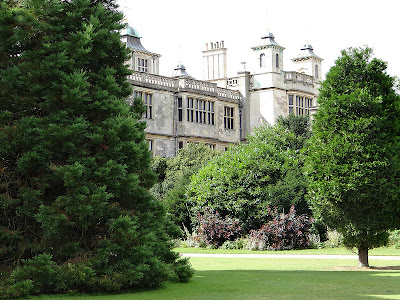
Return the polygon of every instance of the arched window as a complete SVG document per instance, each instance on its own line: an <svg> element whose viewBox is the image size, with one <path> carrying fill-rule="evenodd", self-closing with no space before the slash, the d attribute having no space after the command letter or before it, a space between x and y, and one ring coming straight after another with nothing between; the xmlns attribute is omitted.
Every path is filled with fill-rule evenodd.
<svg viewBox="0 0 400 300"><path fill-rule="evenodd" d="M260 56L260 67L265 67L265 55L263 52Z"/></svg>
<svg viewBox="0 0 400 300"><path fill-rule="evenodd" d="M277 54L275 55L276 63L276 67L279 68L279 54Z"/></svg>
<svg viewBox="0 0 400 300"><path fill-rule="evenodd" d="M315 77L318 78L319 77L318 74L318 65L315 65Z"/></svg>

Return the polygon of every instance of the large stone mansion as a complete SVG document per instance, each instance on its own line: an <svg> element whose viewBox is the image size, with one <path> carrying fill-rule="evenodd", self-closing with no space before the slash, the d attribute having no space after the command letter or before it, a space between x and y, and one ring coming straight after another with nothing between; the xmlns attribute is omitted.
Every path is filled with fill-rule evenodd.
<svg viewBox="0 0 400 300"><path fill-rule="evenodd" d="M283 71L283 52L285 48L277 43L273 34L269 32L261 38L260 44L252 47L253 55L251 59L256 67L253 72L241 71L234 77L227 78L227 50L223 41L207 44L203 53L203 66L204 76L203 80L194 79L186 71L184 65L178 65L170 77L159 76L159 60L161 55L146 50L141 43L139 34L134 28L128 27L122 34L122 40L132 50L132 57L129 64L134 73L128 78L134 89L134 96L140 96L147 107L144 117L147 123L146 136L153 154L168 157L176 156L176 151L190 142L203 142L213 149L224 150L231 144L239 143L257 127L265 123L274 124L277 116L292 113L299 115L310 115L316 110L322 59L315 54L311 45L305 44L297 58L292 59L298 71Z"/></svg>

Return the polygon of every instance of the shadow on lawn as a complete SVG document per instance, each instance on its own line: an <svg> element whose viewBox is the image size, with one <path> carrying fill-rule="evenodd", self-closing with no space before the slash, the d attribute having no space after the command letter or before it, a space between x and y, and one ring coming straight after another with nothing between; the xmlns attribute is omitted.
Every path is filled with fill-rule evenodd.
<svg viewBox="0 0 400 300"><path fill-rule="evenodd" d="M378 267L372 266L371 269L374 270L396 270L400 271L400 266L386 266Z"/></svg>
<svg viewBox="0 0 400 300"><path fill-rule="evenodd" d="M295 270L291 271L267 270L208 270L204 271L196 271L193 278L187 283L168 283L165 288L149 291L121 293L121 294L48 296L34 297L28 299L53 300L57 299L76 300L162 300L211 300L215 299L222 300L226 299L233 300L249 299L253 300L276 299L358 299L400 299L400 272L394 271L377 271L372 272L352 271L313 271Z"/></svg>
<svg viewBox="0 0 400 300"><path fill-rule="evenodd" d="M338 267L334 267L330 268L330 270L339 271L356 271L360 272L365 271L400 271L400 266L377 266L365 267L361 268L356 266L336 266Z"/></svg>

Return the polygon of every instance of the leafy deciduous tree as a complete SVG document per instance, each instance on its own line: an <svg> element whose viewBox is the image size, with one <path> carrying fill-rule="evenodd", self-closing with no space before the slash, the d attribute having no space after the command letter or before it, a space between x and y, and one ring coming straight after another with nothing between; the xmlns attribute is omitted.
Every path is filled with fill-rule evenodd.
<svg viewBox="0 0 400 300"><path fill-rule="evenodd" d="M186 147L179 150L176 157L170 158L155 157L153 161L153 170L159 174L159 182L151 189L157 198L165 204L169 215L174 223L178 226L184 226L191 231L191 214L189 205L187 201L186 193L186 189L190 182L190 178L203 166L209 162L213 158L220 154L203 144L188 143Z"/></svg>
<svg viewBox="0 0 400 300"><path fill-rule="evenodd" d="M201 213L206 206L217 211L223 219L227 216L233 219L239 219L244 231L260 228L268 219L268 206L288 211L292 205L296 206L298 212L302 214L310 212L305 198L307 183L301 172L304 156L300 150L305 140L290 130L282 121L287 119L280 119L275 127L267 126L259 127L252 136L248 136L248 143L236 146L215 159L193 176L187 192L194 214ZM294 117L302 122L302 117Z"/></svg>

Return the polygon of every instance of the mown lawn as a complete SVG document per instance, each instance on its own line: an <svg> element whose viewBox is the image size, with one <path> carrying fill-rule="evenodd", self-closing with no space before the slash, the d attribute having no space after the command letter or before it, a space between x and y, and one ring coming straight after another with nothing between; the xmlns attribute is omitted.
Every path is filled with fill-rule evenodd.
<svg viewBox="0 0 400 300"><path fill-rule="evenodd" d="M38 299L53 300L57 299L74 300L125 300L136 299L140 300L199 299L250 299L254 300L261 299L400 299L400 261L380 260L370 260L370 264L378 268L373 270L355 270L357 260L327 259L269 258L216 258L194 257L191 260L192 265L196 270L194 277L189 283L183 284L168 283L163 289L148 291L115 295L90 295L48 296L32 297L28 299Z"/></svg>

